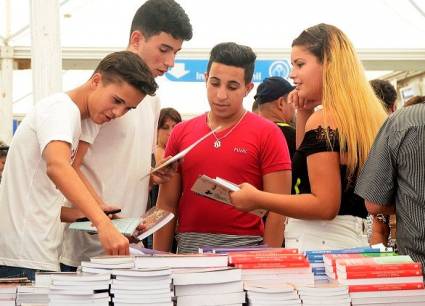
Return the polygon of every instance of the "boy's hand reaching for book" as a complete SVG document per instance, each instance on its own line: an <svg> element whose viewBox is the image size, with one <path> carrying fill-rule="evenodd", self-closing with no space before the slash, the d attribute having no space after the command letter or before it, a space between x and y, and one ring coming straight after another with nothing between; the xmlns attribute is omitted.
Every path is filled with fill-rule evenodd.
<svg viewBox="0 0 425 306"><path fill-rule="evenodd" d="M109 219L108 219L98 224L97 228L100 241L107 255L129 255L129 240L125 236L118 232L114 226Z"/></svg>
<svg viewBox="0 0 425 306"><path fill-rule="evenodd" d="M255 198L258 191L255 187L248 183L244 183L240 185L239 184L240 189L239 191L231 192L230 195L231 201L235 208L239 209L239 210L248 212L256 209L259 208L256 204Z"/></svg>

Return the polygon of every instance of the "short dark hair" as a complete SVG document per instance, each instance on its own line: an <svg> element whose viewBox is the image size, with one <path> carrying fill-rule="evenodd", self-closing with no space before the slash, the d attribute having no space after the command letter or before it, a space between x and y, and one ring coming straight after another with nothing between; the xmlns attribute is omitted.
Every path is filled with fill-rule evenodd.
<svg viewBox="0 0 425 306"><path fill-rule="evenodd" d="M189 40L193 37L192 26L189 17L178 3L173 0L147 0L136 12L132 21L130 34L137 30L142 32L147 39L162 32L168 33L176 39Z"/></svg>
<svg viewBox="0 0 425 306"><path fill-rule="evenodd" d="M141 92L148 95L154 95L158 87L150 70L141 58L135 53L128 51L122 51L118 52L115 52L108 55L99 63L94 73L100 73L102 76L102 80L103 84L125 82Z"/></svg>
<svg viewBox="0 0 425 306"><path fill-rule="evenodd" d="M375 79L370 81L370 83L374 91L376 96L383 102L385 107L390 110L393 106L397 98L397 93L395 89L392 84L388 81L386 80Z"/></svg>
<svg viewBox="0 0 425 306"><path fill-rule="evenodd" d="M169 119L177 123L181 122L182 120L181 116L179 112L173 108L169 107L170 108L165 108L161 109L158 122L158 129L163 127L167 119Z"/></svg>
<svg viewBox="0 0 425 306"><path fill-rule="evenodd" d="M233 42L226 42L215 45L211 51L207 69L208 74L213 62L215 62L230 66L238 67L244 69L244 79L246 84L252 81L255 65L256 55L250 47L242 45L237 44Z"/></svg>

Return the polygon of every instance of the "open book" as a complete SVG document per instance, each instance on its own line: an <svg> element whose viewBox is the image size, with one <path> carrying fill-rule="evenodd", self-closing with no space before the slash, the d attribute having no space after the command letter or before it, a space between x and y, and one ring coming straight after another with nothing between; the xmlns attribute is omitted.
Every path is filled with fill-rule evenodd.
<svg viewBox="0 0 425 306"><path fill-rule="evenodd" d="M178 160L182 158L191 150L201 142L209 136L211 135L219 129L222 127L220 126L219 126L209 132L196 141L186 148L163 163L153 169L142 177L141 179L143 179L153 173L165 167Z"/></svg>
<svg viewBox="0 0 425 306"><path fill-rule="evenodd" d="M140 241L153 233L162 227L174 218L174 214L157 207L154 207L149 210L140 218L120 218L111 220L112 222L119 232L126 236L132 236ZM83 231L90 233L97 233L97 229L96 229L89 220L84 222L75 222L70 224L69 229ZM145 226L145 230L142 232L136 230L139 224L143 224Z"/></svg>
<svg viewBox="0 0 425 306"><path fill-rule="evenodd" d="M232 205L230 198L230 192L237 191L241 189L235 184L219 177L214 178L216 179L211 178L206 175L200 175L195 182L191 189L195 193L226 204ZM267 211L263 209L257 209L249 212L260 217L263 217Z"/></svg>

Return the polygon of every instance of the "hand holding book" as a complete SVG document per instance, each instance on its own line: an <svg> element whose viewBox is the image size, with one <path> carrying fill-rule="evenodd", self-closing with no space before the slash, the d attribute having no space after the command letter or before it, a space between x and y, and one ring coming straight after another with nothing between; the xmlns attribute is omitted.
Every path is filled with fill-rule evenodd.
<svg viewBox="0 0 425 306"><path fill-rule="evenodd" d="M239 190L236 192L232 192L230 195L230 199L232 203L235 207L236 208L243 211L249 212L260 208L255 200L256 196L256 192L258 192L258 191L255 187L248 183L241 183L243 184L239 185Z"/></svg>
<svg viewBox="0 0 425 306"><path fill-rule="evenodd" d="M252 204L252 202L248 205L239 207L234 204L233 198L233 194L240 193L240 187L233 183L219 177L213 179L205 175L200 175L190 190L198 194L226 204L233 205L240 210L252 213L260 217L262 217L268 212L263 209L259 209ZM256 190L252 185L246 184L253 188ZM248 202L253 200L248 198ZM245 184L240 185L244 186Z"/></svg>
<svg viewBox="0 0 425 306"><path fill-rule="evenodd" d="M186 148L177 154L172 157L169 157L168 159L164 161L158 166L153 169L148 173L144 175L141 179L142 179L158 171L163 168L168 166L176 162L181 159L191 150L201 142L218 130L222 127L220 126L217 127L206 134Z"/></svg>

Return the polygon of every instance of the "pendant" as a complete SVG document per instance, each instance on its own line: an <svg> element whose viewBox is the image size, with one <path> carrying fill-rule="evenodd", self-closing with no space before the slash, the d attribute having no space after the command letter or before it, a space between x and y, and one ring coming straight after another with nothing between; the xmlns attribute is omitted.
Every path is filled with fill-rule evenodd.
<svg viewBox="0 0 425 306"><path fill-rule="evenodd" d="M218 138L214 143L214 147L217 149L221 147L221 142Z"/></svg>

